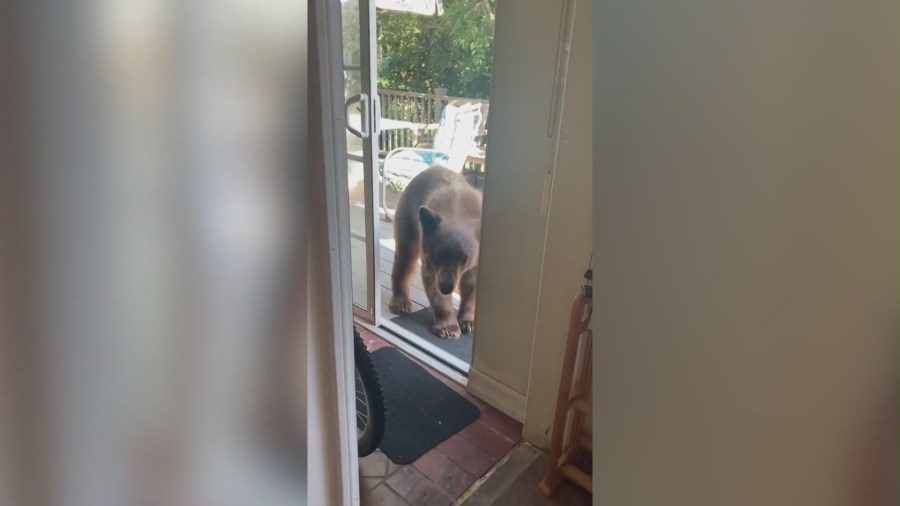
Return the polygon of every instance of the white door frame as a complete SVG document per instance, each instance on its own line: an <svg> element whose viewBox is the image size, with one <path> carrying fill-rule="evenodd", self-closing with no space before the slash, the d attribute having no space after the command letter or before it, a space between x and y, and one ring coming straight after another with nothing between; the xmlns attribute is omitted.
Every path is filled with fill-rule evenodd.
<svg viewBox="0 0 900 506"><path fill-rule="evenodd" d="M341 69L346 70L358 70L360 74L360 94L365 97L366 114L361 116L361 121L366 121L367 125L360 125L365 134L362 138L363 158L352 157L364 164L365 208L365 221L366 273L367 285L366 289L367 309L353 305L354 314L367 322L377 324L381 300L379 279L380 269L380 234L379 219L380 195L376 173L378 158L378 139L380 132L380 122L381 110L377 87L376 10L374 0L348 0L352 2L359 2L359 11L360 63L357 69L341 60ZM342 47L342 38L338 47ZM346 135L346 129L341 135Z"/></svg>
<svg viewBox="0 0 900 506"><path fill-rule="evenodd" d="M322 95L323 162L327 231L329 253L328 257L330 288L331 322L335 337L332 341L334 349L338 436L338 455L341 487L340 494L342 504L356 506L360 504L357 443L356 437L353 335L353 309L351 282L350 231L346 134L347 121L344 96L341 15L341 4L334 0L314 0L317 6L315 23L321 28L316 46L320 68L319 76Z"/></svg>

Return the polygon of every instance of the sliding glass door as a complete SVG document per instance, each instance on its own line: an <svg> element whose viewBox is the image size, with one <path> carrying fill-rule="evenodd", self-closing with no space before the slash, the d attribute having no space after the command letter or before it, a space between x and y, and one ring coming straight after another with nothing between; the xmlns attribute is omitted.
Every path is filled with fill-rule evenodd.
<svg viewBox="0 0 900 506"><path fill-rule="evenodd" d="M345 109L347 125L347 163L350 210L352 283L354 311L355 315L371 323L375 323L376 311L380 303L377 274L379 266L377 217L378 199L376 170L378 158L378 138L380 126L380 109L377 92L375 65L375 4L369 0L333 0L341 2L343 43L343 67L345 82Z"/></svg>

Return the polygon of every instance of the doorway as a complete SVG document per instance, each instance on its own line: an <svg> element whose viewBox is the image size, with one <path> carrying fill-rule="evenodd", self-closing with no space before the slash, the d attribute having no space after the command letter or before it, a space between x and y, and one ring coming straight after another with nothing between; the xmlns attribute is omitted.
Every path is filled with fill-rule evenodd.
<svg viewBox="0 0 900 506"><path fill-rule="evenodd" d="M420 272L421 261L415 269L410 287L411 313L398 315L388 306L392 295L391 278L396 247L393 228L393 214L399 198L412 176L436 162L461 174L478 193L484 188L489 104L491 48L494 19L494 0L424 0L416 2L395 0L335 0L341 3L348 184L350 208L352 296L354 317L378 330L400 348L435 361L464 379L472 360L474 332L462 333L458 339L444 339L432 333L432 312ZM457 291L451 295L454 311L458 310L462 298Z"/></svg>
<svg viewBox="0 0 900 506"><path fill-rule="evenodd" d="M421 474L434 471L433 484L448 483L443 478L460 475L459 468L473 476L483 473L482 468L466 470L462 456L443 443L451 439L480 451L493 447L485 435L501 434L505 426L518 439L524 432L526 397L530 392L535 327L546 264L544 252L549 234L548 220L556 163L561 131L584 131L589 122L563 128L562 113L574 2L546 3L535 0L504 4L503 20L497 29L497 62L495 80L498 91L493 98L492 180L482 218L490 232L480 249L479 324L478 349L467 375L446 382L446 372L420 359L414 366L424 372L413 382L408 368L394 367L394 357L420 358L394 342L401 342L424 354L425 345L390 329L393 318L384 308L389 300L381 290L382 266L394 251L381 249L392 240L389 220L392 206L388 192L380 191L384 158L381 151L388 121L409 121L391 116L380 77L387 74L389 54L379 53L377 6L364 2L328 0L335 13L330 28L354 19L359 45L347 52L338 33L331 41L331 75L338 86L324 86L334 92L332 133L334 157L339 161L329 195L349 191L332 200L353 196L334 210L347 230L331 248L343 257L337 276L346 310L378 332L365 345L381 361L385 388L397 406L384 410L404 419L386 423L387 427L446 429L446 420L431 421L439 410L423 402L442 389L475 404L481 415L464 418L450 439L429 438L438 445L425 449L410 430L400 430L379 448L395 467L376 455L373 474L358 470L363 478L382 478L384 483L357 483L368 490L391 489L412 504L422 503L416 493L425 481L413 471L403 474L402 467L411 465ZM397 457L397 444L417 444L417 450ZM348 76L359 79L356 89L343 89ZM346 150L357 157L357 166L343 160ZM355 139L345 144L347 122ZM574 109L589 109L581 96ZM356 187L342 178L355 173ZM357 13L340 17L342 7ZM426 466L437 461L444 463L440 469ZM489 426L494 420L503 420L503 426ZM351 248L350 228L357 243ZM351 280L351 249L355 260ZM579 147L589 146L589 142L578 142ZM351 228L351 213L357 216ZM434 121L434 109L427 121Z"/></svg>

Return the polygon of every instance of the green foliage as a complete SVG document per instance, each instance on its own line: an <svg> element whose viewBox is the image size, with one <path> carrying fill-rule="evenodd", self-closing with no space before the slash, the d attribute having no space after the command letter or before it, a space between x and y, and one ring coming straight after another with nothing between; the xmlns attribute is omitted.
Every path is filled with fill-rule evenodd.
<svg viewBox="0 0 900 506"><path fill-rule="evenodd" d="M422 16L406 13L379 10L377 20L377 40L379 55L378 86L382 89L427 93L438 87L446 88L449 95L485 99L489 98L495 0L444 0L444 15L437 17Z"/></svg>

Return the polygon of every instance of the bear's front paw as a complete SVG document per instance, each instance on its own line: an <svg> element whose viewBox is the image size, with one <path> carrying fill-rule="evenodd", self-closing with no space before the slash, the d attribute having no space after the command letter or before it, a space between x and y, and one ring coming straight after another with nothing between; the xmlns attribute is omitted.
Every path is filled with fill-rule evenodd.
<svg viewBox="0 0 900 506"><path fill-rule="evenodd" d="M409 298L405 296L393 296L389 304L389 308L392 313L397 314L406 314L411 312L412 308L412 304Z"/></svg>
<svg viewBox="0 0 900 506"><path fill-rule="evenodd" d="M446 339L458 339L460 335L460 327L456 320L450 320L448 321L438 322L433 325L432 332L437 336Z"/></svg>
<svg viewBox="0 0 900 506"><path fill-rule="evenodd" d="M462 333L467 334L474 334L475 323L474 318L464 317L459 319L459 326Z"/></svg>

